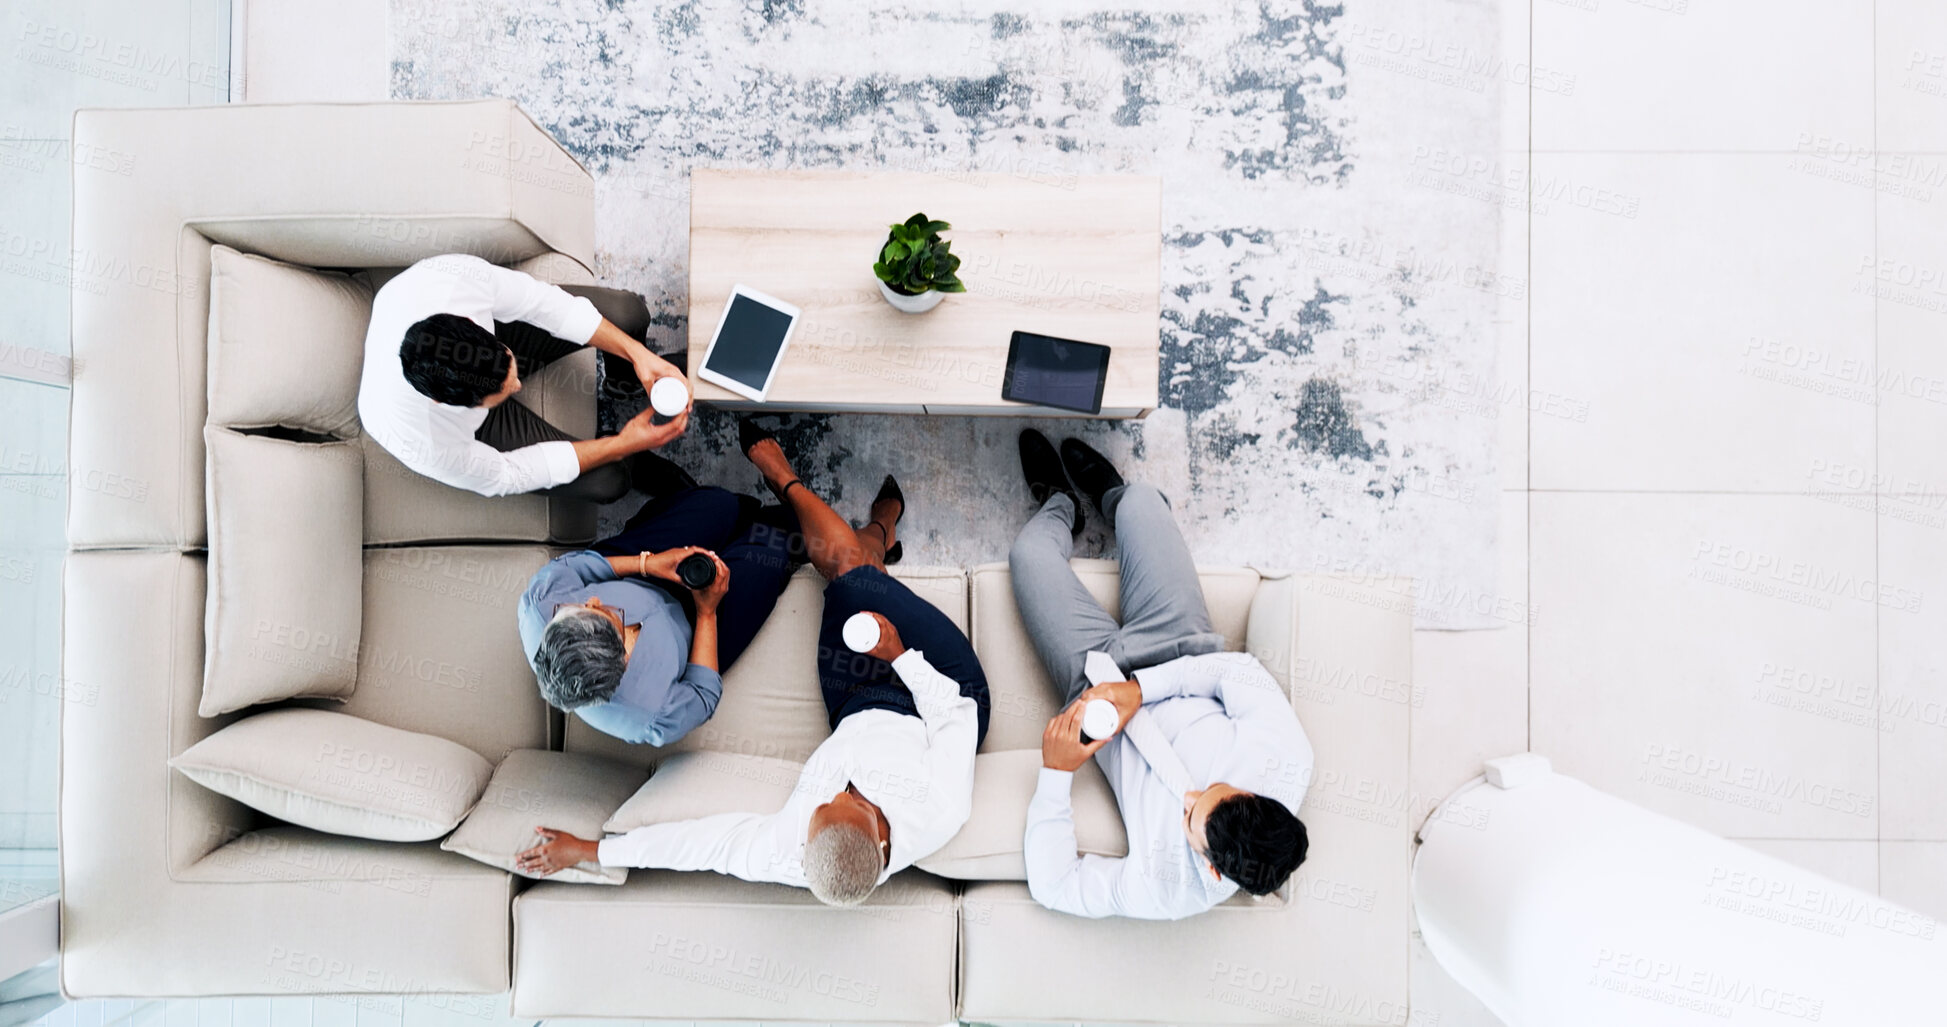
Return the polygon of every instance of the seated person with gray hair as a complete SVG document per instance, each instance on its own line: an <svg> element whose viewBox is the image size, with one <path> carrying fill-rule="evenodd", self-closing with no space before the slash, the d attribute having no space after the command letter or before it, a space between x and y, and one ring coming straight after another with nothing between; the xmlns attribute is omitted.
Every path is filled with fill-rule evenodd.
<svg viewBox="0 0 1947 1027"><path fill-rule="evenodd" d="M888 475L864 528L854 529L798 480L774 438L754 427L745 433L746 453L801 523L810 560L828 580L819 643L820 684L833 732L811 755L786 805L775 814L724 813L690 820L649 825L599 842L543 828L540 844L518 856L521 872L542 877L579 863L720 872L747 880L804 886L827 905L850 906L863 902L881 882L948 843L970 816L975 753L990 720L987 683L969 641L949 618L884 570L904 503L894 480ZM879 642L865 654L851 651L842 640L844 622L861 611L870 614L878 627Z"/></svg>
<svg viewBox="0 0 1947 1027"><path fill-rule="evenodd" d="M715 487L698 487L684 475L686 487L650 501L614 536L551 561L534 575L518 606L519 634L545 701L603 732L635 744L668 745L683 737L713 714L722 694L722 677L762 627L800 559L793 551L802 541L790 511ZM691 590L679 577L678 566L694 555L705 557L714 573L708 585Z"/></svg>

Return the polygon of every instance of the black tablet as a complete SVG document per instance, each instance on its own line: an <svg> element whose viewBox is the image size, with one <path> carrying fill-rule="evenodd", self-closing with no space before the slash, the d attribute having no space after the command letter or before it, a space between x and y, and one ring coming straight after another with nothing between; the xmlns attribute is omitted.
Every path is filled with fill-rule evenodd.
<svg viewBox="0 0 1947 1027"><path fill-rule="evenodd" d="M1094 414L1100 413L1111 349L1103 345L1017 331L1012 334L1003 383L1002 399Z"/></svg>

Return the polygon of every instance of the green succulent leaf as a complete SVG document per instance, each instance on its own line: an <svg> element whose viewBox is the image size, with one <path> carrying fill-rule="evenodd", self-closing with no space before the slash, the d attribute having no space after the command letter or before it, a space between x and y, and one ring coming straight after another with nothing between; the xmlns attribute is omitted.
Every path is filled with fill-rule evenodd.
<svg viewBox="0 0 1947 1027"><path fill-rule="evenodd" d="M888 237L873 268L875 276L890 287L902 293L917 295L931 289L947 292L965 292L965 287L955 275L962 263L961 258L951 253L951 242L940 238L939 233L952 229L949 222L931 219L921 211L902 222L889 225Z"/></svg>

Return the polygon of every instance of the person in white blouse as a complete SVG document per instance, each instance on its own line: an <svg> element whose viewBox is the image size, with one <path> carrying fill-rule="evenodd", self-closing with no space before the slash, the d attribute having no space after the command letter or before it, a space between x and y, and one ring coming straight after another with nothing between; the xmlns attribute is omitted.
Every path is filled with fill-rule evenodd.
<svg viewBox="0 0 1947 1027"><path fill-rule="evenodd" d="M723 813L691 820L656 824L597 841L543 828L538 845L520 854L517 865L525 873L543 877L579 863L719 872L747 880L807 887L823 902L844 907L862 902L886 879L947 844L971 814L975 753L990 721L987 682L969 641L947 616L886 573L884 566L905 501L889 477L872 506L870 523L856 531L797 479L774 439L765 434L747 447L747 455L797 516L811 562L828 579L819 643L819 677L833 733L811 754L785 807L773 814ZM881 639L867 654L854 653L842 642L842 624L859 611L873 615Z"/></svg>
<svg viewBox="0 0 1947 1027"><path fill-rule="evenodd" d="M358 408L363 430L409 469L446 484L489 496L538 492L604 502L620 499L630 488L683 483L687 476L648 452L678 438L687 427L689 410L660 425L647 408L611 437L581 440L553 425L518 400L523 377L587 344L626 362L647 389L659 378L683 373L603 317L591 301L522 273L461 253L423 259L387 282L375 295L367 334Z"/></svg>
<svg viewBox="0 0 1947 1027"><path fill-rule="evenodd" d="M1023 468L1039 508L1009 552L1015 599L1035 648L1068 703L1043 732L1043 765L1029 809L1023 844L1030 894L1047 908L1080 916L1176 919L1200 913L1242 891L1261 896L1281 887L1306 857L1309 836L1297 815L1313 770L1313 751L1286 695L1268 671L1249 653L1224 651L1224 638L1213 629L1192 558L1160 490L1126 482L1101 454L1071 438L1059 450L1031 428L1020 437ZM1069 795L1073 773L1093 755L1116 796L1129 840L1127 857L1079 855ZM1114 528L1120 571L1120 624L1101 607L1069 566L1080 522L1079 489ZM1087 701L1109 699L1118 713L1116 730L1103 739L1084 740L1079 729ZM1114 665L1090 674L1089 653Z"/></svg>

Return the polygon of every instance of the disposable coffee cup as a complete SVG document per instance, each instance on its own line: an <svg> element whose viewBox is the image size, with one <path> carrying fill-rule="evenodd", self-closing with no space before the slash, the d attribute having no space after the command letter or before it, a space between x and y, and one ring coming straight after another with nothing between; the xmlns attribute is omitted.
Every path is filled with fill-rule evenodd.
<svg viewBox="0 0 1947 1027"><path fill-rule="evenodd" d="M664 423L680 415L690 402L690 391L680 379L673 377L664 377L656 380L649 391L649 399L653 414L652 419L657 423Z"/></svg>
<svg viewBox="0 0 1947 1027"><path fill-rule="evenodd" d="M842 628L842 637L846 646L854 652L868 653L878 645L881 637L881 630L877 620L869 613L860 612L853 615L846 620Z"/></svg>
<svg viewBox="0 0 1947 1027"><path fill-rule="evenodd" d="M715 563L708 555L701 553L693 553L679 561L676 569L678 577L685 586L693 590L700 590L708 587L714 582L717 572Z"/></svg>
<svg viewBox="0 0 1947 1027"><path fill-rule="evenodd" d="M1084 738L1089 741L1099 740L1111 736L1119 726L1120 715L1113 702L1105 699L1095 699L1086 703L1083 709L1081 728Z"/></svg>

